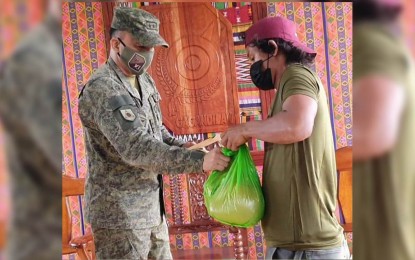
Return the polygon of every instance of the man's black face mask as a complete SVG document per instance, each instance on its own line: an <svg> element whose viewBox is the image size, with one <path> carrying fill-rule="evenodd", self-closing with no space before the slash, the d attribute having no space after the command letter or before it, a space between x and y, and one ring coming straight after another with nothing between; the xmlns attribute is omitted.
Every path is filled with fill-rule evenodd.
<svg viewBox="0 0 415 260"><path fill-rule="evenodd" d="M252 81L259 89L264 90L270 90L274 88L274 84L272 80L271 70L269 67L269 59L273 56L271 56L265 60L260 60L252 64L250 68L250 74ZM264 61L268 61L267 64L267 68L265 71L261 71L262 65Z"/></svg>

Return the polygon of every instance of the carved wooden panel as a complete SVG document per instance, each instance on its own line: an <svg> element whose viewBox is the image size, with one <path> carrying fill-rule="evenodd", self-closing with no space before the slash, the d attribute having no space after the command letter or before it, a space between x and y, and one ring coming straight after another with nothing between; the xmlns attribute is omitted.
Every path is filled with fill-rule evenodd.
<svg viewBox="0 0 415 260"><path fill-rule="evenodd" d="M207 209L204 203L204 194L203 196L204 188L204 184L207 178L207 174L190 174L187 176L189 185L189 193L191 212L192 222L203 220L212 220L207 211Z"/></svg>
<svg viewBox="0 0 415 260"><path fill-rule="evenodd" d="M221 224L215 221L208 215L206 207L204 203L203 186L207 178L207 174L181 174L179 175L173 175L169 176L170 181L172 214L174 224L168 227L172 234L178 233L197 232L228 229L229 227ZM187 210L190 210L190 223L185 223L185 215ZM182 185L179 183L187 183L185 190L182 189ZM183 196L184 192L187 194L184 200ZM188 207L184 206L188 204Z"/></svg>
<svg viewBox="0 0 415 260"><path fill-rule="evenodd" d="M228 126L239 123L239 112L232 27L229 21L209 3L172 3L156 6L142 7L157 16L160 20L160 33L170 45L170 48L157 48L152 65L149 70L162 97L161 106L163 117L163 123L176 134L184 134L214 132L224 131Z"/></svg>

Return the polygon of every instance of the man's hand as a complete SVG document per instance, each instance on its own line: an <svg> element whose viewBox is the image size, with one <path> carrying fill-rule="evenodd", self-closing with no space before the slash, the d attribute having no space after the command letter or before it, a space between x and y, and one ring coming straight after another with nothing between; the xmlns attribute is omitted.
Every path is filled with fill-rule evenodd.
<svg viewBox="0 0 415 260"><path fill-rule="evenodd" d="M230 128L225 132L221 134L221 144L227 148L228 148L234 151L238 150L239 146L246 143L250 138L246 137L244 134L244 130L245 124L239 124L241 125L234 126Z"/></svg>
<svg viewBox="0 0 415 260"><path fill-rule="evenodd" d="M230 159L230 158L222 154L221 149L222 148L216 147L204 156L203 167L203 171L207 172L210 171L216 170L223 171L228 166Z"/></svg>

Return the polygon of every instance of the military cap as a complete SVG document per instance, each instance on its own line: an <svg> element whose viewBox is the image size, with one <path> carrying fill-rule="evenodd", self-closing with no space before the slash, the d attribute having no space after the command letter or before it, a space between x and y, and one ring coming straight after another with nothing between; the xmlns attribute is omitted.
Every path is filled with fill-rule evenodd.
<svg viewBox="0 0 415 260"><path fill-rule="evenodd" d="M138 8L122 7L116 7L114 11L113 19L111 24L111 28L123 31L128 31L144 46L154 46L161 45L164 47L169 47L168 43L160 36L159 31L159 25L160 23L157 17L152 14L148 12Z"/></svg>

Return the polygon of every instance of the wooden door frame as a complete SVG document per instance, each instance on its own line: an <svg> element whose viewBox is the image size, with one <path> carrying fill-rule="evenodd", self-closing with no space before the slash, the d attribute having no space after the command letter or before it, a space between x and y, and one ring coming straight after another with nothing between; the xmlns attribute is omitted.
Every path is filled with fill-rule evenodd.
<svg viewBox="0 0 415 260"><path fill-rule="evenodd" d="M262 120L264 120L268 117L268 113L269 109L272 104L272 100L275 92L273 91L266 91L260 90L260 96L262 116ZM252 2L252 15L253 23L255 23L260 20L267 17L268 16L267 11L267 2ZM251 154L253 159L256 166L261 166L263 165L264 155L264 151L251 151Z"/></svg>

